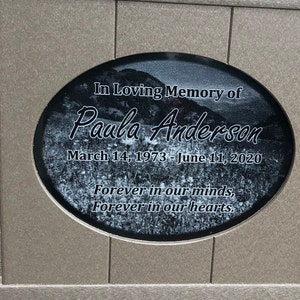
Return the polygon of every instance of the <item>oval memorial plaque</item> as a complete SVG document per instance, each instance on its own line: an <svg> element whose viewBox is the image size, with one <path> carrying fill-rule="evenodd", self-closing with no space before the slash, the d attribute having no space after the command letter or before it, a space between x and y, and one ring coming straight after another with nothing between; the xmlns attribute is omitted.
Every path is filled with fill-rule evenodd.
<svg viewBox="0 0 300 300"><path fill-rule="evenodd" d="M104 231L129 238L158 241L172 241L196 238L219 232L240 223L264 206L278 191L287 177L293 161L294 149L293 133L286 115L277 101L261 84L241 71L223 63L207 58L188 54L174 53L148 53L121 58L102 64L80 75L61 89L44 110L36 130L34 141L34 157L38 173L44 185L56 201L71 213L85 222Z"/></svg>

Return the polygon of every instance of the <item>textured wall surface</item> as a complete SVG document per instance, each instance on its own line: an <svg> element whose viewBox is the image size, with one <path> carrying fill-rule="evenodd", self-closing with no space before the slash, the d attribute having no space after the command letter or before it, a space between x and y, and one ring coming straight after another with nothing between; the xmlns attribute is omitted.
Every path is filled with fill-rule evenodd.
<svg viewBox="0 0 300 300"><path fill-rule="evenodd" d="M1 134L1 270L3 283L0 287L0 299L80 299L101 296L105 299L180 299L184 297L190 299L257 299L296 299L299 294L300 264L298 253L300 248L299 229L300 212L298 183L300 178L299 142L300 138L299 106L300 88L299 76L300 70L300 1L217 0L95 1L1 0ZM35 170L32 155L32 144L35 127L43 110L54 94L73 78L94 66L111 59L131 54L152 51L171 51L191 53L210 57L230 64L246 72L267 87L279 101L289 117L295 134L296 152L294 167L286 184L269 205L242 225L218 235L187 244L158 246L150 243L135 243L101 234L79 223L59 208L50 198L40 183Z"/></svg>
<svg viewBox="0 0 300 300"><path fill-rule="evenodd" d="M159 0L161 1L153 0L138 0L136 1L147 2L164 2L169 3L190 4L213 5L243 7L252 7L273 8L278 8L299 9L300 7L300 1L298 0Z"/></svg>

